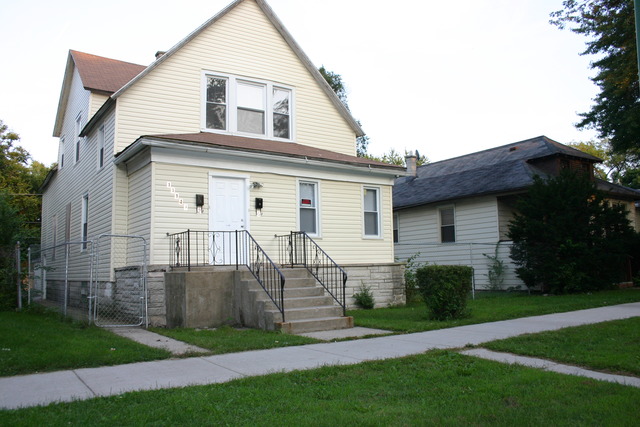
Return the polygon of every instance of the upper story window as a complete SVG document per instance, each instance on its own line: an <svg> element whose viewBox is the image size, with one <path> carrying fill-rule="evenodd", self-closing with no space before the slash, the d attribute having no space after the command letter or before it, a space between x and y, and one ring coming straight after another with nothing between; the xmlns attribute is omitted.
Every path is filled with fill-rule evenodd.
<svg viewBox="0 0 640 427"><path fill-rule="evenodd" d="M444 208L439 208L441 243L452 243L456 241L455 230L455 211L453 207L448 207Z"/></svg>
<svg viewBox="0 0 640 427"><path fill-rule="evenodd" d="M81 114L76 118L75 127L75 136L76 140L75 145L75 162L78 162L80 159L80 147L82 139L80 135L82 128L82 118Z"/></svg>
<svg viewBox="0 0 640 427"><path fill-rule="evenodd" d="M398 244L399 240L399 223L398 214L394 214L393 217L393 242Z"/></svg>
<svg viewBox="0 0 640 427"><path fill-rule="evenodd" d="M60 138L60 148L59 165L60 170L64 167L65 163L65 140L64 136Z"/></svg>
<svg viewBox="0 0 640 427"><path fill-rule="evenodd" d="M243 135L277 139L291 140L293 135L292 104L293 93L291 89L268 82L245 79L233 76L223 75L205 74L204 114L203 125L206 130L233 133Z"/></svg>
<svg viewBox="0 0 640 427"><path fill-rule="evenodd" d="M102 168L104 165L104 151L105 135L105 131L104 126L101 126L98 131L97 152L97 163L98 169Z"/></svg>

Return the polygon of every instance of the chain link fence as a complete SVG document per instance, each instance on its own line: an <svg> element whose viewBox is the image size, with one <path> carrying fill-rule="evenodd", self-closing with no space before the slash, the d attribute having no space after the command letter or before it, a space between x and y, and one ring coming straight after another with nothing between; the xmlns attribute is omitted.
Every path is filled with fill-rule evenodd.
<svg viewBox="0 0 640 427"><path fill-rule="evenodd" d="M29 302L33 301L58 310L65 315L102 326L133 326L146 325L147 320L146 299L146 241L140 236L130 236L104 235L92 240L77 242L67 242L47 248L33 246L29 248L28 259Z"/></svg>
<svg viewBox="0 0 640 427"><path fill-rule="evenodd" d="M407 244L395 243L395 255L398 261L406 261L412 257L414 263L423 263L441 265L465 265L473 268L473 290L480 290L524 290L527 286L516 276L516 267L510 257L512 242L501 242L497 243L437 243Z"/></svg>

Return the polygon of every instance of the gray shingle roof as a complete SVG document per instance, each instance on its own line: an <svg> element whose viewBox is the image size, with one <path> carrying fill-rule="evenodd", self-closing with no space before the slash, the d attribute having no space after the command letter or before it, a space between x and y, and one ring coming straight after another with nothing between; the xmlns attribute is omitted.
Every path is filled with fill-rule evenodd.
<svg viewBox="0 0 640 427"><path fill-rule="evenodd" d="M601 162L599 158L559 143L543 136L530 139L418 167L416 177L404 177L397 179L393 191L394 209L399 209L433 203L439 203L472 196L522 191L531 185L535 175L546 176L544 172L531 165L529 160L559 155L581 158L593 162Z"/></svg>

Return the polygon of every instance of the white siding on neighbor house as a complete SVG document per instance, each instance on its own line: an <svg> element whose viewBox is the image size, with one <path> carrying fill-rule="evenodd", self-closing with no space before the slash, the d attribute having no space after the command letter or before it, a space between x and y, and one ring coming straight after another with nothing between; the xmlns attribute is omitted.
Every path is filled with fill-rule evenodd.
<svg viewBox="0 0 640 427"><path fill-rule="evenodd" d="M117 151L121 151L142 135L173 133L195 133L201 130L203 74L204 70L269 81L294 88L294 142L355 156L355 133L335 108L325 93L256 4L252 1L244 1L175 53L147 75L125 91L118 99L118 122Z"/></svg>
<svg viewBox="0 0 640 427"><path fill-rule="evenodd" d="M447 204L423 206L395 211L398 219L399 241L394 246L396 260L405 261L417 254L416 261L447 265L469 265L474 267L474 277L476 290L489 287L488 272L490 261L486 255L493 256L499 239L498 226L498 207L496 197L488 196L462 200ZM453 206L455 210L455 243L441 243L438 213L438 207ZM499 249L499 256L507 265L503 289L524 286L515 274L515 267L509 258L509 243L501 243Z"/></svg>
<svg viewBox="0 0 640 427"><path fill-rule="evenodd" d="M66 224L66 206L71 203L70 231L69 235L70 241L80 241L82 234L82 201L84 194L88 195L88 238L92 239L101 234L111 233L111 203L113 168L109 155L106 154L104 167L99 170L97 160L98 130L103 124L105 131L105 153L112 153L114 136L114 114L108 115L100 125L81 142L80 151L80 160L75 163L75 148L76 142L75 127L76 117L81 113L83 127L87 122L90 103L90 92L84 89L77 70L74 70L70 87L69 98L63 120L61 136L65 138L65 166L58 171L45 190L43 197L42 247L46 248L52 245L54 240L52 234L53 227L52 220L54 216L58 218L56 244L65 242ZM71 251L70 265L70 280L88 280L89 264L88 251L81 253L79 245L75 245ZM61 249L56 251L57 258L65 252Z"/></svg>
<svg viewBox="0 0 640 427"><path fill-rule="evenodd" d="M165 264L169 262L169 239L166 235L188 230L209 230L209 189L210 175L233 176L247 178L247 183L258 182L262 187L248 189L248 230L274 260L277 256L277 240L274 235L284 235L299 228L298 221L297 187L299 178L310 179L308 170L291 168L287 170L271 167L280 173L231 170L219 167L192 166L153 162L154 180L152 247L150 264ZM343 264L374 263L387 263L393 261L393 251L391 221L391 178L387 178L387 185L379 185L382 199L381 212L383 239L363 239L362 183L357 181L363 178L351 173L333 173L334 179L324 176L314 180L319 183L319 200L321 236L313 239L337 262ZM205 194L205 204L203 213L196 213L195 194ZM257 196L265 201L261 216L256 212L254 202ZM183 205L179 204L167 183L168 181L183 200ZM189 204L188 210L184 210L184 202Z"/></svg>

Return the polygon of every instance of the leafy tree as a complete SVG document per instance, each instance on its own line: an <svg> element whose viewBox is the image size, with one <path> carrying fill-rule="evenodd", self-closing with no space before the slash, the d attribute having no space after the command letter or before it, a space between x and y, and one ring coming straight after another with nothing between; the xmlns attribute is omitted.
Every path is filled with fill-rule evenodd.
<svg viewBox="0 0 640 427"><path fill-rule="evenodd" d="M609 138L613 151L638 158L640 147L640 104L637 102L640 94L638 77L633 0L563 0L563 9L552 13L550 22L562 29L569 27L573 32L584 35L588 38L583 55L596 55L596 59L590 66L598 71L592 81L601 89L590 111L579 115L583 118L576 126L580 128L595 128L601 138Z"/></svg>
<svg viewBox="0 0 640 427"><path fill-rule="evenodd" d="M15 209L22 220L21 238L37 238L39 234L41 207L41 198L38 194L39 188L50 169L36 161L31 161L31 156L25 149L17 145L20 139L18 134L9 130L7 126L0 119L0 190L3 190L8 203Z"/></svg>
<svg viewBox="0 0 640 427"><path fill-rule="evenodd" d="M392 147L389 151L381 156L369 155L362 156L373 160L378 161L395 165L405 166L405 158L408 154L408 152L405 148L403 156ZM429 163L428 157L421 155L416 149L415 154L417 158L416 165L419 166Z"/></svg>
<svg viewBox="0 0 640 427"><path fill-rule="evenodd" d="M593 181L584 175L565 171L559 176L545 180L537 176L529 192L516 205L517 212L509 227L509 238L513 240L511 256L517 266L516 273L529 288L541 287L544 292L567 293L603 289L618 281L631 244L635 237L623 206L607 203Z"/></svg>
<svg viewBox="0 0 640 427"><path fill-rule="evenodd" d="M595 174L598 178L634 188L640 188L640 165L638 161L634 160L634 156L629 156L626 154L613 152L607 139L601 140L593 140L585 142L575 142L568 144L571 146L582 151L600 158L604 161L601 165L595 165Z"/></svg>
<svg viewBox="0 0 640 427"><path fill-rule="evenodd" d="M341 75L328 70L322 65L319 69L320 74L321 74L336 94L345 107L349 110L346 87L342 79ZM363 135L356 138L356 151L358 157L366 157L369 143L369 138L367 135ZM356 120L359 126L361 126L360 120Z"/></svg>

